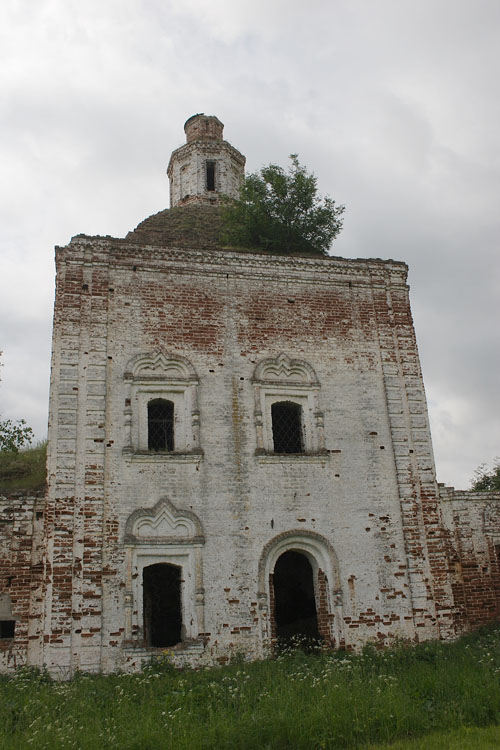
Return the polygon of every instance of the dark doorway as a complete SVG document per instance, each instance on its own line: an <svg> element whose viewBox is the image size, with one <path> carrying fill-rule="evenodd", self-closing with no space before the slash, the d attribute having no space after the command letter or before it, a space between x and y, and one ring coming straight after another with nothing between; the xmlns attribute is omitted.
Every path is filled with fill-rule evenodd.
<svg viewBox="0 0 500 750"><path fill-rule="evenodd" d="M319 639L318 625L315 598L312 566L306 556L296 551L291 550L282 554L275 565L273 580L275 600L275 613L276 633L277 637L286 641L298 636L302 636L312 639Z"/></svg>
<svg viewBox="0 0 500 750"><path fill-rule="evenodd" d="M271 409L274 452L291 454L304 452L302 430L302 409L301 405L290 401L281 401L273 403Z"/></svg>
<svg viewBox="0 0 500 750"><path fill-rule="evenodd" d="M174 405L172 401L161 399L155 399L148 402L148 450L153 451L174 451Z"/></svg>
<svg viewBox="0 0 500 750"><path fill-rule="evenodd" d="M181 567L165 563L159 563L145 567L143 571L143 601L145 642L147 646L156 647L173 646L181 641L182 616L181 611Z"/></svg>

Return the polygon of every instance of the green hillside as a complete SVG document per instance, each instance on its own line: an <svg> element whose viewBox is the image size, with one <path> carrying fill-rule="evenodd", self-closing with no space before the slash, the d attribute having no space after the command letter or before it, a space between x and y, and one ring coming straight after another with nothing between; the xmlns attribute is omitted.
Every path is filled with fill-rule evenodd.
<svg viewBox="0 0 500 750"><path fill-rule="evenodd" d="M8 451L0 451L0 492L7 492L12 490L27 489L40 489L46 484L46 458L47 442L44 441L31 448L17 452L19 453Z"/></svg>

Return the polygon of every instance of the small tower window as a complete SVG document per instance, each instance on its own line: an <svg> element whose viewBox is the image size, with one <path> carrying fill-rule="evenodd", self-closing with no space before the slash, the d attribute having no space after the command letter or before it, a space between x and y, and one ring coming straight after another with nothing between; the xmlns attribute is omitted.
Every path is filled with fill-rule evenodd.
<svg viewBox="0 0 500 750"><path fill-rule="evenodd" d="M273 403L271 408L273 440L275 453L288 453L292 454L304 452L304 446L302 424L302 409L301 405L290 401L281 401Z"/></svg>
<svg viewBox="0 0 500 750"><path fill-rule="evenodd" d="M206 183L207 191L215 191L215 161L206 161Z"/></svg>
<svg viewBox="0 0 500 750"><path fill-rule="evenodd" d="M148 404L148 450L153 451L174 451L174 405L172 401L161 399L153 399Z"/></svg>
<svg viewBox="0 0 500 750"><path fill-rule="evenodd" d="M187 165L183 165L180 170L180 195L181 199L187 197L188 193L188 174Z"/></svg>

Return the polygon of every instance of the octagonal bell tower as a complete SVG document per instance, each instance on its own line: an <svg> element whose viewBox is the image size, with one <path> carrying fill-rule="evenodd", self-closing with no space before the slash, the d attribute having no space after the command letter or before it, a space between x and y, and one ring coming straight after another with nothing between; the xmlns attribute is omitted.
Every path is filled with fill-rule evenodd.
<svg viewBox="0 0 500 750"><path fill-rule="evenodd" d="M193 115L185 122L186 144L172 152L167 171L170 183L170 206L173 207L195 202L217 203L222 194L237 198L244 176L245 157L236 149L223 139L223 124L216 116L207 116L202 113Z"/></svg>

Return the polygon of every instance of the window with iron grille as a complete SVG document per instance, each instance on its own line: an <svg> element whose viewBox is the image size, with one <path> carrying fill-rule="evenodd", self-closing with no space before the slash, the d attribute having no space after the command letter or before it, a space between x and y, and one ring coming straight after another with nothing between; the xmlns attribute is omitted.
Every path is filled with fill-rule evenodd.
<svg viewBox="0 0 500 750"><path fill-rule="evenodd" d="M275 453L283 453L292 454L304 452L304 446L302 424L302 406L291 401L279 401L272 404L271 411L273 440Z"/></svg>
<svg viewBox="0 0 500 750"><path fill-rule="evenodd" d="M161 399L155 399L148 402L148 450L153 451L174 451L174 405L172 401Z"/></svg>

